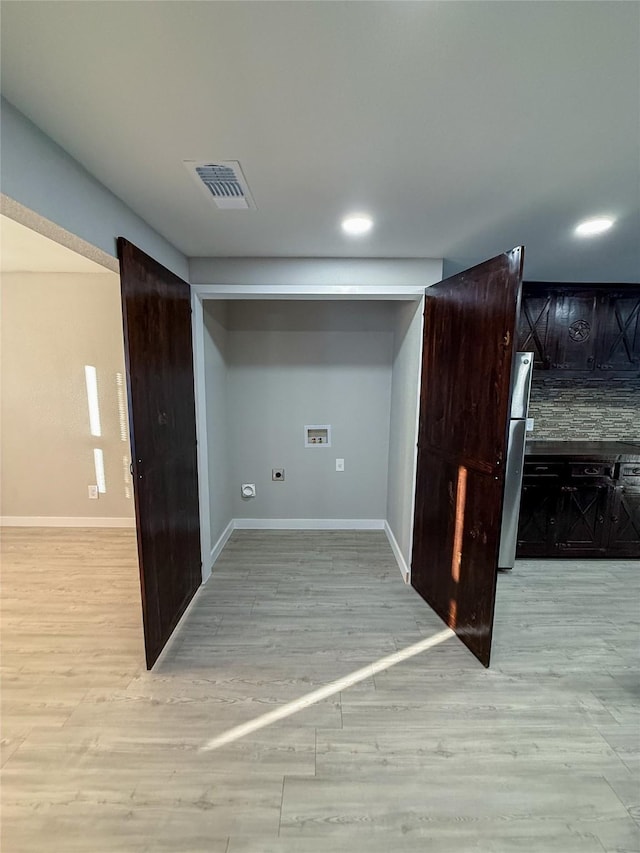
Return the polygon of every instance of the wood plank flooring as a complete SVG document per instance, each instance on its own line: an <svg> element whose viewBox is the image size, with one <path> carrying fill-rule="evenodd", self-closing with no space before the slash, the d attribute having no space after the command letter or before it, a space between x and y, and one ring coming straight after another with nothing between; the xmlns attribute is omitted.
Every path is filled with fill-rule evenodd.
<svg viewBox="0 0 640 853"><path fill-rule="evenodd" d="M500 577L492 669L485 671L455 638L248 736L206 753L202 748L210 739L442 629L443 625L411 588L404 585L382 532L235 532L170 649L153 673L145 672L134 532L117 530L4 529L3 534L3 633L2 850L8 853L88 853L162 851L198 853L457 852L598 853L640 850L640 722L638 672L640 565L636 562L524 561Z"/></svg>

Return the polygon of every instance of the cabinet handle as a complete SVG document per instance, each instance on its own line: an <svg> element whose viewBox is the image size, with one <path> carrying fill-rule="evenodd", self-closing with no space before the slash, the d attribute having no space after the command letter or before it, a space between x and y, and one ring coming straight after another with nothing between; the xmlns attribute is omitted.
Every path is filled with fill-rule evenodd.
<svg viewBox="0 0 640 853"><path fill-rule="evenodd" d="M603 522L604 524L604 517L601 515L599 515L598 518L598 523L602 524Z"/></svg>
<svg viewBox="0 0 640 853"><path fill-rule="evenodd" d="M619 517L615 515L612 515L611 517L611 521L615 524L617 524L619 520Z"/></svg>
<svg viewBox="0 0 640 853"><path fill-rule="evenodd" d="M584 469L584 473L587 474L598 474L600 469L595 467L588 467Z"/></svg>
<svg viewBox="0 0 640 853"><path fill-rule="evenodd" d="M550 518L549 521L550 526L551 526L555 525L556 521L556 519L554 518Z"/></svg>

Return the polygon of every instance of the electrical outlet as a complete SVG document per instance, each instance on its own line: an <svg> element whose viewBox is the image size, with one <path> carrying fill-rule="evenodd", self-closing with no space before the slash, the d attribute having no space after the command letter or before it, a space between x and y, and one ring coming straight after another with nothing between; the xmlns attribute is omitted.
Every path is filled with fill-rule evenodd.
<svg viewBox="0 0 640 853"><path fill-rule="evenodd" d="M534 418L530 417L526 418L526 431L529 432L533 432L534 428Z"/></svg>
<svg viewBox="0 0 640 853"><path fill-rule="evenodd" d="M272 480L277 482L284 481L285 477L285 472L284 468L273 468L272 471Z"/></svg>
<svg viewBox="0 0 640 853"><path fill-rule="evenodd" d="M337 458L336 461L336 471L339 472L343 472L345 469L344 458Z"/></svg>
<svg viewBox="0 0 640 853"><path fill-rule="evenodd" d="M88 485L88 498L96 501L99 497L99 491L97 485Z"/></svg>

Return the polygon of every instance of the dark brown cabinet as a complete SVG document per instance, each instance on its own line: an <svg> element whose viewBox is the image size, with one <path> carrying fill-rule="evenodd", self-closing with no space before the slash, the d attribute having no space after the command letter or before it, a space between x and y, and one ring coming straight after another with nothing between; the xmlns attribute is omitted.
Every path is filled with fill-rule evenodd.
<svg viewBox="0 0 640 853"><path fill-rule="evenodd" d="M640 463L636 462L626 463L620 463L619 477L611 503L611 528L608 546L610 553L619 556L640 556Z"/></svg>
<svg viewBox="0 0 640 853"><path fill-rule="evenodd" d="M584 556L600 556L607 548L609 526L607 514L611 484L602 481L566 485L562 486L558 514L559 525L557 545L558 550L567 556L574 553Z"/></svg>
<svg viewBox="0 0 640 853"><path fill-rule="evenodd" d="M525 464L518 535L517 557L640 557L640 462L591 461L555 458L551 460L527 457Z"/></svg>
<svg viewBox="0 0 640 853"><path fill-rule="evenodd" d="M627 375L634 372L636 376L640 370L640 292L636 289L632 288L628 290L614 290L604 295L601 316L600 350L598 354L597 368L608 373L623 373Z"/></svg>
<svg viewBox="0 0 640 853"><path fill-rule="evenodd" d="M640 285L563 285L528 281L523 288L518 337L518 349L534 351L534 368L547 371L549 376L588 379L626 378L640 375Z"/></svg>

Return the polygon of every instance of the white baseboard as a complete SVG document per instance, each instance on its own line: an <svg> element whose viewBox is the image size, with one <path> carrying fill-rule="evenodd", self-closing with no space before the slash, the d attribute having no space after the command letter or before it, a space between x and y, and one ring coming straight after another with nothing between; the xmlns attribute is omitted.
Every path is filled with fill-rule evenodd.
<svg viewBox="0 0 640 853"><path fill-rule="evenodd" d="M398 543L387 521L384 521L384 529L388 540L397 562L405 583L408 583L410 579L410 569L405 560Z"/></svg>
<svg viewBox="0 0 640 853"><path fill-rule="evenodd" d="M225 528L211 550L210 555L210 562L207 577L202 580L206 580L211 574L213 566L217 560L232 533L235 528L235 521L232 519Z"/></svg>
<svg viewBox="0 0 640 853"><path fill-rule="evenodd" d="M313 530L384 530L386 522L382 519L278 519L263 519L237 518L233 521L234 529Z"/></svg>
<svg viewBox="0 0 640 853"><path fill-rule="evenodd" d="M63 527L76 528L80 527L87 528L135 528L135 517L64 517L46 516L42 517L32 516L1 516L0 521L0 526L5 527Z"/></svg>

